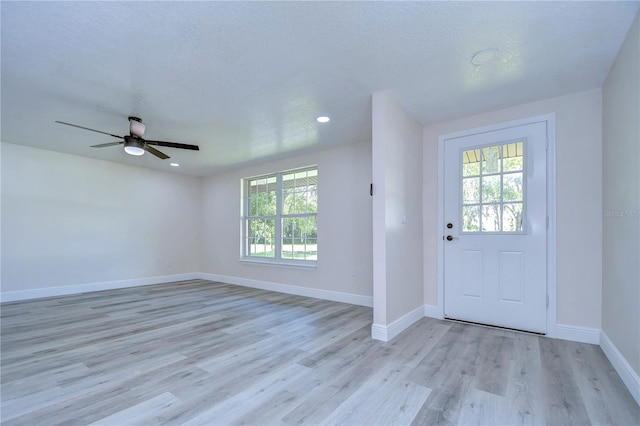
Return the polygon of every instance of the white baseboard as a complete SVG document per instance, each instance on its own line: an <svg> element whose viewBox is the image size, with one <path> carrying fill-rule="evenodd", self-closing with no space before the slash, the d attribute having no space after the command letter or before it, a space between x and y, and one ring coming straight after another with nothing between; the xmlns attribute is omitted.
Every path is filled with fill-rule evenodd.
<svg viewBox="0 0 640 426"><path fill-rule="evenodd" d="M386 342L392 339L419 320L424 317L424 307L420 306L394 321L387 326L380 324L372 324L372 338L378 340L384 341Z"/></svg>
<svg viewBox="0 0 640 426"><path fill-rule="evenodd" d="M635 372L631 366L608 337L604 331L601 331L600 336L600 345L603 351L617 372L639 406L640 404L640 376Z"/></svg>
<svg viewBox="0 0 640 426"><path fill-rule="evenodd" d="M49 297L77 294L89 292L115 289L197 279L203 279L254 288L327 300L369 307L373 306L373 297L332 291L255 280L204 273L195 272L181 274L135 279L122 280L53 287L0 293L0 303Z"/></svg>
<svg viewBox="0 0 640 426"><path fill-rule="evenodd" d="M382 341L386 342L389 340L388 337L388 330L386 326L379 324L372 324L372 331L371 329L372 336L371 336L373 339Z"/></svg>
<svg viewBox="0 0 640 426"><path fill-rule="evenodd" d="M576 326L571 325L557 324L554 336L549 336L559 339L598 345L600 342L601 331L598 329Z"/></svg>
<svg viewBox="0 0 640 426"><path fill-rule="evenodd" d="M185 273L172 275L143 278L81 284L64 286L35 289L0 293L0 302L8 302L59 296L106 290L149 285L188 280L199 279L199 273Z"/></svg>
<svg viewBox="0 0 640 426"><path fill-rule="evenodd" d="M368 307L373 307L373 298L370 296L365 296L347 293L291 285L264 281L235 277L206 273L201 273L197 276L202 279L236 285L278 292L327 300Z"/></svg>
<svg viewBox="0 0 640 426"><path fill-rule="evenodd" d="M430 318L439 319L443 319L442 311L438 306L432 305L425 305L423 306L424 310L424 316Z"/></svg>

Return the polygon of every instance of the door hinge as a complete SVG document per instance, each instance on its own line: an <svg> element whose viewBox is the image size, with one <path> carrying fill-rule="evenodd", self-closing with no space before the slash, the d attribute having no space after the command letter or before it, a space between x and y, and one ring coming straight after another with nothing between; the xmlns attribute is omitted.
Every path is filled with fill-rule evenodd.
<svg viewBox="0 0 640 426"><path fill-rule="evenodd" d="M546 298L546 308L549 308L549 296L547 293Z"/></svg>
<svg viewBox="0 0 640 426"><path fill-rule="evenodd" d="M547 136L546 141L545 149L548 151L549 149L549 139Z"/></svg>
<svg viewBox="0 0 640 426"><path fill-rule="evenodd" d="M549 229L549 225L550 219L549 221L549 216L546 216L546 229Z"/></svg>

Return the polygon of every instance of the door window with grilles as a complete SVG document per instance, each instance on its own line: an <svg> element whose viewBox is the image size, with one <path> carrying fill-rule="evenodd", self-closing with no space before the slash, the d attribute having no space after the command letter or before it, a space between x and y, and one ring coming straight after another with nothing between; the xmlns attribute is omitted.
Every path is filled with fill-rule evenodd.
<svg viewBox="0 0 640 426"><path fill-rule="evenodd" d="M461 197L462 233L520 233L524 231L523 224L525 209L524 140L480 147L461 151L462 159L461 164L462 184Z"/></svg>

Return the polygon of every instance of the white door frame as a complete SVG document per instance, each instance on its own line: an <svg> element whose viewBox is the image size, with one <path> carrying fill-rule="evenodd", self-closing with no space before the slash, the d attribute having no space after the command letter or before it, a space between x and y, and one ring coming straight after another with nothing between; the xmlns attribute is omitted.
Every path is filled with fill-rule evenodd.
<svg viewBox="0 0 640 426"><path fill-rule="evenodd" d="M547 321L547 337L557 337L556 304L556 175L556 161L555 154L556 134L555 113L542 115L480 127L438 136L438 228L437 239L438 243L437 276L438 291L437 296L439 317L444 319L444 236L445 232L444 223L444 169L445 165L444 146L446 140L513 127L542 122L547 122L547 213L549 223L547 233L547 292L548 296Z"/></svg>

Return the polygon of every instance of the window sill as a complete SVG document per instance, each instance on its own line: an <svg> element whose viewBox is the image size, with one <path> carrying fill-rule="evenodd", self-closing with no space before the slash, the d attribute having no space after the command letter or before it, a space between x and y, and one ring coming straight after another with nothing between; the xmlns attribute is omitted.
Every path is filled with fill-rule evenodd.
<svg viewBox="0 0 640 426"><path fill-rule="evenodd" d="M317 261L290 261L286 260L264 259L258 259L243 257L238 260L242 263L258 265L274 266L279 267L291 268L304 269L316 269Z"/></svg>

